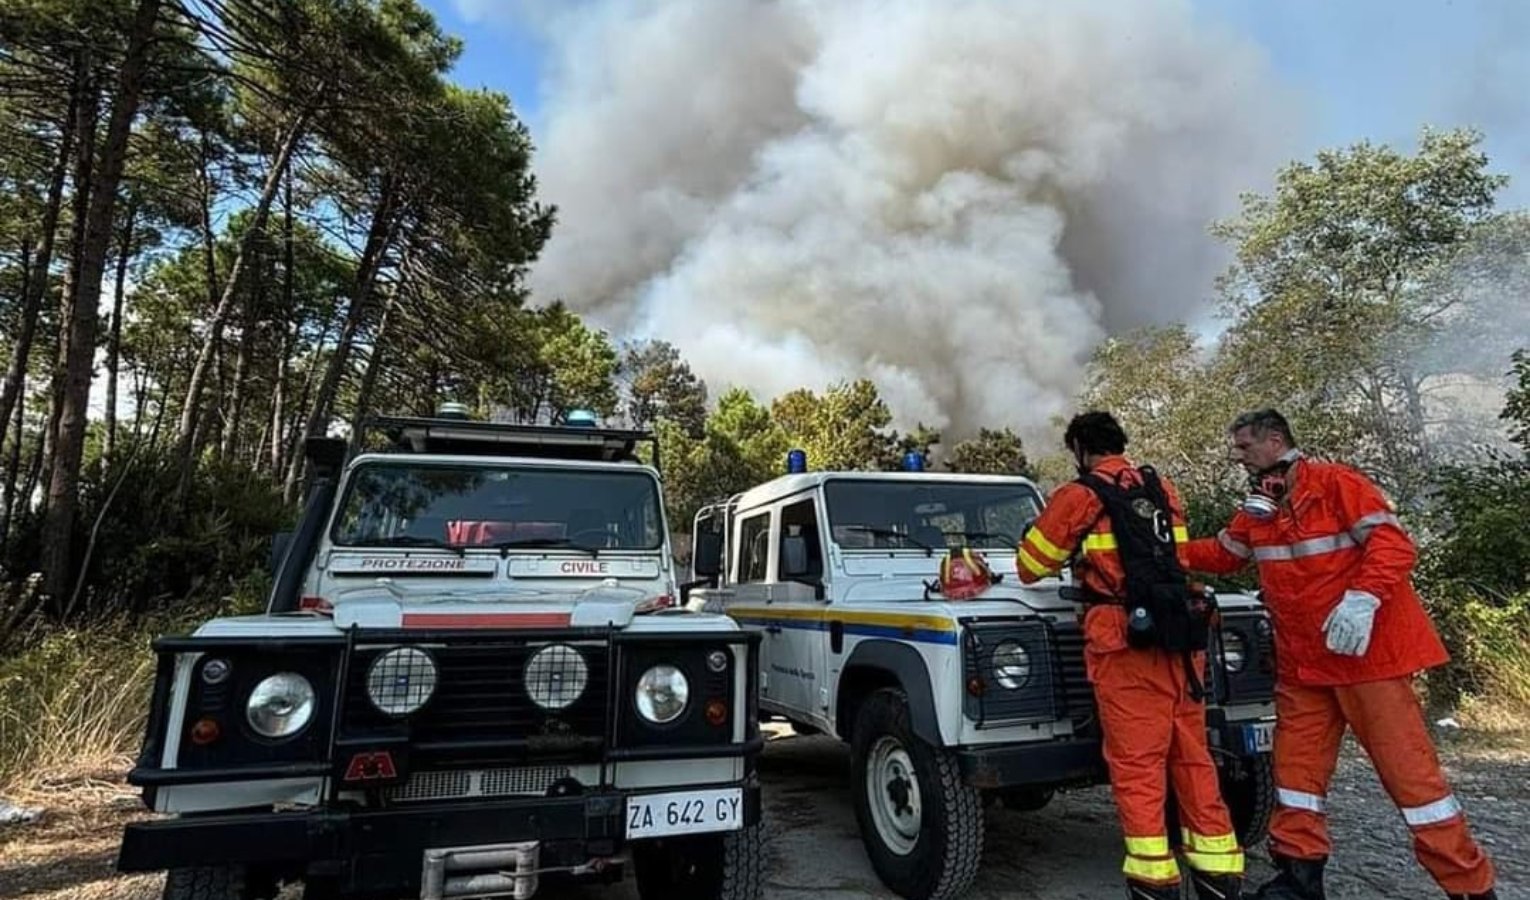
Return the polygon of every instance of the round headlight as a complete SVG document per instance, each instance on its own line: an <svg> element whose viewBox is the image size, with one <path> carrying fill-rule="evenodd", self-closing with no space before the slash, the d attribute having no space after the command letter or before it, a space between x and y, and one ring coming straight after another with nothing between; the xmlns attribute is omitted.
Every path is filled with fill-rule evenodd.
<svg viewBox="0 0 1530 900"><path fill-rule="evenodd" d="M294 673L279 673L261 680L249 695L246 711L247 720L251 728L261 735L270 738L284 738L291 737L302 731L312 717L315 705L315 695L311 684L304 676Z"/></svg>
<svg viewBox="0 0 1530 900"><path fill-rule="evenodd" d="M1016 690L1027 684L1031 671L1031 666L1028 653L1020 644L1013 641L1004 641L997 646L992 657L992 670L994 680L1002 687L1009 690Z"/></svg>
<svg viewBox="0 0 1530 900"><path fill-rule="evenodd" d="M1235 673L1242 671L1247 661L1247 653L1245 640L1240 632L1225 630L1221 634L1224 662L1227 671Z"/></svg>
<svg viewBox="0 0 1530 900"><path fill-rule="evenodd" d="M588 683L588 666L579 651L569 645L555 644L541 648L528 659L523 675L528 694L539 707L551 711L565 709L581 697Z"/></svg>
<svg viewBox="0 0 1530 900"><path fill-rule="evenodd" d="M674 721L684 712L688 704L689 684L684 674L675 667L667 665L657 665L645 671L638 681L635 693L635 703L640 716L655 724L664 724Z"/></svg>
<svg viewBox="0 0 1530 900"><path fill-rule="evenodd" d="M377 709L387 715L400 716L415 712L424 706L432 696L438 680L438 669L430 655L424 651L410 647L400 647L388 651L375 658L369 667L366 684L369 698Z"/></svg>

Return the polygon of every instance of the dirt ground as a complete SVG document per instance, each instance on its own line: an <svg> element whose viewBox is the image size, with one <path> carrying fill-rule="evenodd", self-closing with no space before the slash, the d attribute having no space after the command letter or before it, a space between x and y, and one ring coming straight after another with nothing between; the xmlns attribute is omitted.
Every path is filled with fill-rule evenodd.
<svg viewBox="0 0 1530 900"><path fill-rule="evenodd" d="M797 737L785 730L772 740L761 762L766 801L768 854L766 898L774 900L851 900L889 896L866 862L850 804L848 753L828 737ZM159 896L159 876L119 877L111 870L122 825L143 815L134 793L98 773L47 784L12 800L48 809L41 822L0 827L0 897L36 900L146 900ZM1063 900L1119 896L1120 842L1108 790L1093 789L1061 795L1044 810L1027 814L991 809L983 871L969 899L1044 898ZM1361 754L1351 745L1346 750L1331 796L1331 824L1338 850L1330 866L1329 897L1438 900L1440 893L1412 857L1407 830ZM1530 756L1523 745L1504 750L1485 749L1481 742L1442 735L1441 747L1454 788L1468 811L1476 833L1498 865L1502 900L1525 900L1530 897ZM585 889L542 892L549 900L636 900L631 879L615 890ZM1255 884L1268 877L1267 854L1260 848L1250 852L1250 871Z"/></svg>

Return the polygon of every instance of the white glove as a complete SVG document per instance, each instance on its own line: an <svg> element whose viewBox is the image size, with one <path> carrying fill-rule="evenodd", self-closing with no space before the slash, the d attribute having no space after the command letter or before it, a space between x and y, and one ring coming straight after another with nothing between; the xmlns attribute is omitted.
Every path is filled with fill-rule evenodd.
<svg viewBox="0 0 1530 900"><path fill-rule="evenodd" d="M1380 607L1380 599L1364 591L1347 590L1341 600L1330 613L1324 623L1323 628L1327 636L1326 644L1329 650L1337 654L1363 656L1367 651L1370 642L1375 611Z"/></svg>

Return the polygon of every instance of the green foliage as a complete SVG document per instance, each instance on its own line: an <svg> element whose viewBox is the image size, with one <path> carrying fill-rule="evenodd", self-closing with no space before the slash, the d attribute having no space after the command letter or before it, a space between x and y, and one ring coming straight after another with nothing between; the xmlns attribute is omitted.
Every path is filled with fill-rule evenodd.
<svg viewBox="0 0 1530 900"><path fill-rule="evenodd" d="M1505 406L1499 417L1507 423L1510 430L1510 438L1520 446L1523 452L1530 454L1530 354L1525 349L1515 350L1512 359L1512 375L1516 382L1507 393Z"/></svg>
<svg viewBox="0 0 1530 900"><path fill-rule="evenodd" d="M861 379L833 385L821 396L805 388L796 390L776 399L771 406L771 417L782 429L791 445L806 451L810 466L816 469L850 470L892 468L898 463L900 441L896 433L888 429L893 417L871 380Z"/></svg>
<svg viewBox="0 0 1530 900"><path fill-rule="evenodd" d="M1007 427L1001 430L982 428L977 436L956 444L945 459L945 467L950 471L968 473L1018 475L1034 478L1034 472L1026 455L1021 438Z"/></svg>
<svg viewBox="0 0 1530 900"><path fill-rule="evenodd" d="M705 427L707 392L706 385L695 375L674 346L664 341L654 340L629 344L622 351L618 374L624 388L622 411L634 427L648 427L661 418L679 425L693 438L701 435Z"/></svg>

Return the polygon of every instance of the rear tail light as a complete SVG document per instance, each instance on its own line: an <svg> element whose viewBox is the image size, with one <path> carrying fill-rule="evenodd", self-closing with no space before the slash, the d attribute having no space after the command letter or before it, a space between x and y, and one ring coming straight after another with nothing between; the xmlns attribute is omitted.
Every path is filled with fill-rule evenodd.
<svg viewBox="0 0 1530 900"><path fill-rule="evenodd" d="M638 613L646 613L671 608L675 605L673 595L665 594L645 599L638 603L635 610Z"/></svg>

